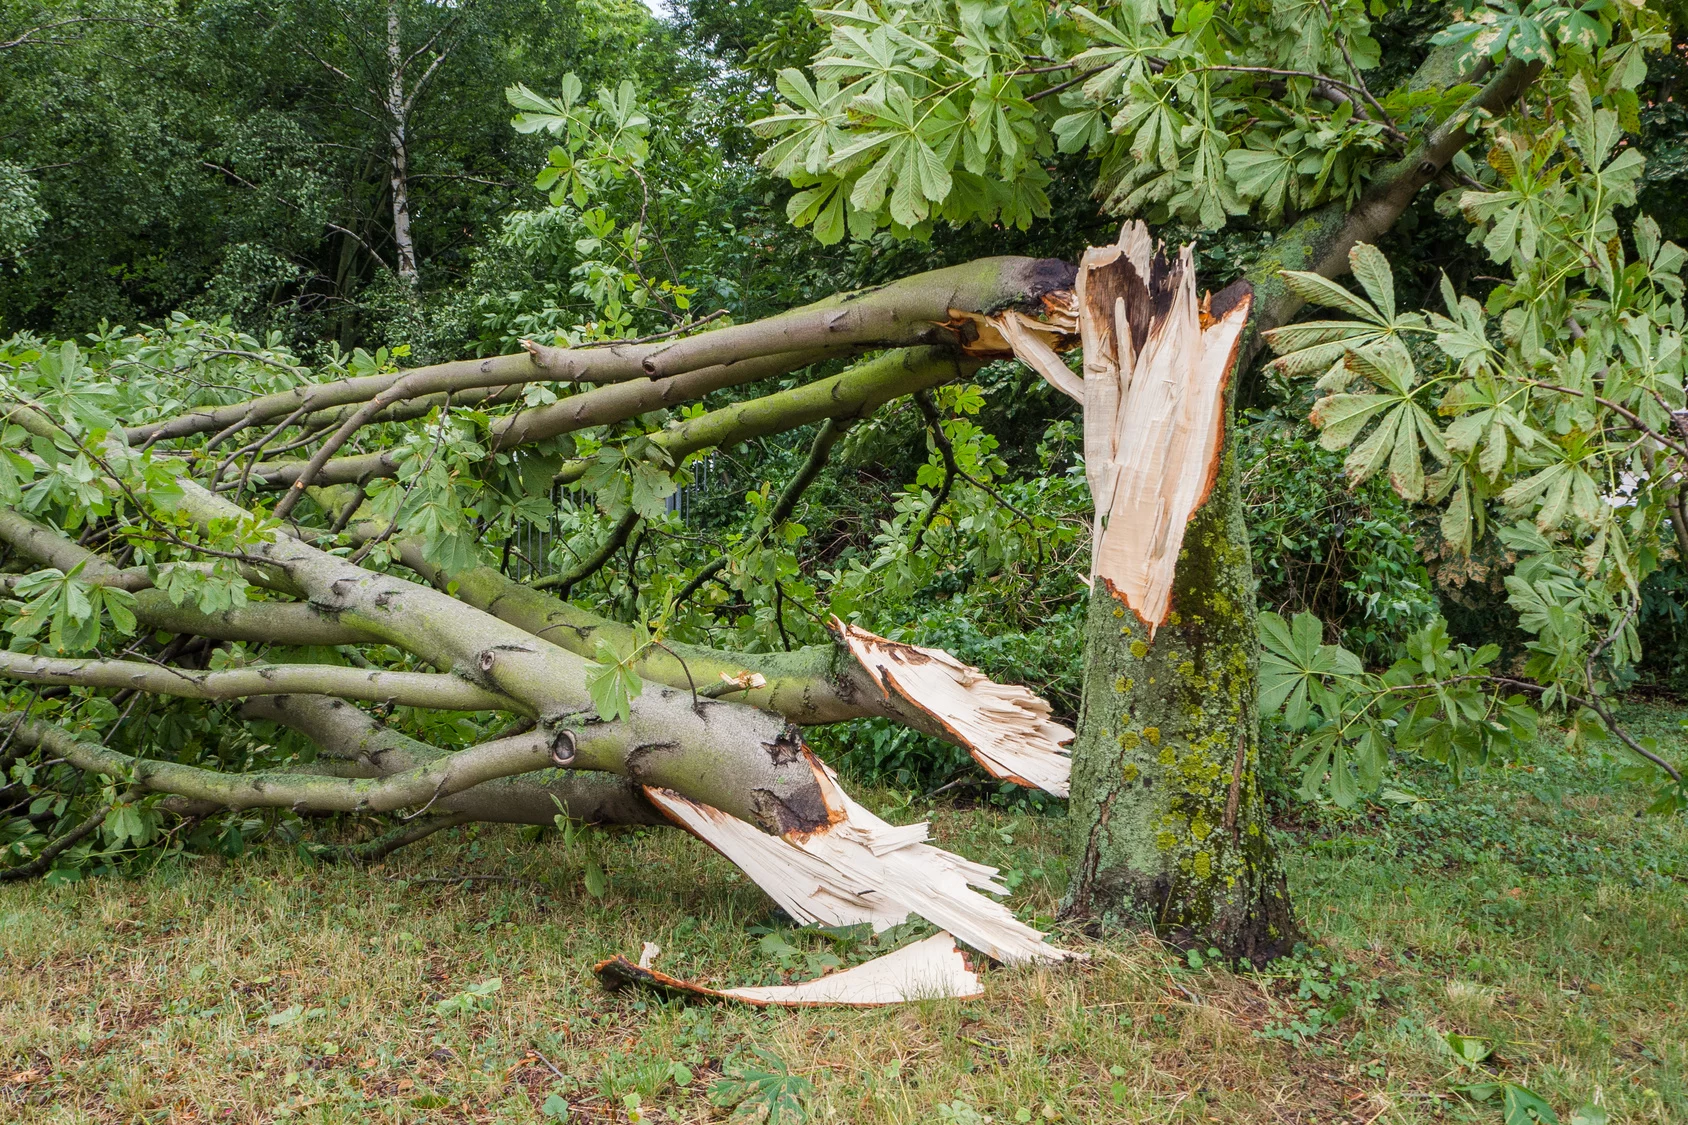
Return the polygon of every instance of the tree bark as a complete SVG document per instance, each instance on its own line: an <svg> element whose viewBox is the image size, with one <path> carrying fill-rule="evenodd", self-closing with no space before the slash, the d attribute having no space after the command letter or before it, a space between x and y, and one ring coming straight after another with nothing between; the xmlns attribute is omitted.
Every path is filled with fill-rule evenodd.
<svg viewBox="0 0 1688 1125"><path fill-rule="evenodd" d="M1086 627L1083 701L1074 757L1070 818L1075 869L1064 911L1070 916L1147 924L1180 947L1217 947L1230 957L1261 963L1288 951L1297 936L1285 882L1269 833L1259 781L1256 610L1253 575L1233 441L1208 500L1187 528L1174 582L1172 616L1153 633L1100 582L1092 593Z"/></svg>
<svg viewBox="0 0 1688 1125"><path fill-rule="evenodd" d="M1070 816L1075 871L1064 910L1071 917L1146 924L1181 946L1214 946L1233 958L1262 962L1286 951L1296 935L1287 893L1267 829L1258 781L1257 638L1253 575L1231 434L1232 375L1252 309L1252 288L1245 282L1199 300L1190 246L1170 261L1141 223L1127 224L1117 245L1087 250L1078 270L1074 305L1084 350L1084 380L1076 382L1051 352L1009 327L1008 336L1033 366L1084 406L1085 465L1095 510L1082 708L1072 767Z"/></svg>

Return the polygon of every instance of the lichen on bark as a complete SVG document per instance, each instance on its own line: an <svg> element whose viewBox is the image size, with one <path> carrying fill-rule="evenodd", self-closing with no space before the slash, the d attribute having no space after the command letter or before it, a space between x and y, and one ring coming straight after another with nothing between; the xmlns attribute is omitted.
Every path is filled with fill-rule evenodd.
<svg viewBox="0 0 1688 1125"><path fill-rule="evenodd" d="M1227 449L1213 491L1188 524L1176 572L1171 613L1154 635L1102 581L1091 594L1087 624L1083 700L1074 758L1070 813L1076 869L1064 912L1103 924L1145 924L1181 947L1219 948L1227 956L1261 963L1289 950L1296 937L1285 881L1269 833L1260 785L1255 591L1233 441Z"/></svg>

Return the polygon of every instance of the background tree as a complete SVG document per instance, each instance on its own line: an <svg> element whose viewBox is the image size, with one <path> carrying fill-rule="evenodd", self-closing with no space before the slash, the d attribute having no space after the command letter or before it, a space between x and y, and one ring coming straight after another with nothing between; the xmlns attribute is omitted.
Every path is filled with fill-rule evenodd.
<svg viewBox="0 0 1688 1125"><path fill-rule="evenodd" d="M75 25L78 34L7 50L0 95L4 160L30 172L41 218L27 262L0 278L0 324L67 331L161 317L179 309L237 317L249 331L277 330L297 345L409 344L424 352L435 337L422 324L457 323L449 314L418 320L396 274L408 241L418 279L446 305L479 244L497 234L499 217L525 193L539 149L509 128L501 91L517 79L551 85L572 69L593 82L637 74L653 58L684 87L689 70L640 5L555 3L399 10L401 47L408 58L439 31L441 52L418 54L398 104L404 118L404 207L395 212L385 5L201 3L184 8L115 0L101 21ZM15 4L0 25L28 27L54 12ZM401 238L395 216L408 212L409 234Z"/></svg>

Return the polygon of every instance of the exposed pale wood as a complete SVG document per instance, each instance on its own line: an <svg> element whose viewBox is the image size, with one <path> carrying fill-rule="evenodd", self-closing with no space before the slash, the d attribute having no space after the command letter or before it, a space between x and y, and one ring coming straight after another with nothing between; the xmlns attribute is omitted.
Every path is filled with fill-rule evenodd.
<svg viewBox="0 0 1688 1125"><path fill-rule="evenodd" d="M836 925L871 924L877 930L887 929L914 914L950 931L972 947L1002 962L1058 961L1082 956L1047 944L1041 932L1019 921L1008 908L978 891L1007 896L1007 889L994 881L998 871L927 844L927 824L892 826L852 800L838 785L835 774L805 749L830 806L842 814L832 825L807 834L771 835L709 806L666 789L646 787L646 795L666 815L726 856L801 923Z"/></svg>
<svg viewBox="0 0 1688 1125"><path fill-rule="evenodd" d="M991 776L1067 797L1072 766L1066 745L1075 732L1052 719L1050 704L1022 686L999 684L944 651L895 642L834 619L834 628L887 699L894 692L932 717L957 738Z"/></svg>
<svg viewBox="0 0 1688 1125"><path fill-rule="evenodd" d="M1116 245L1089 248L1081 260L1076 285L1078 327L1085 356L1080 400L1084 408L1084 456L1096 515L1091 571L1154 632L1170 615L1172 584L1186 526L1211 489L1223 452L1226 389L1253 303L1250 288L1242 282L1199 302L1192 246L1184 247L1170 260L1140 221L1126 224ZM1073 394L1064 365L1039 335L1004 322L1003 331L1019 357L1068 394Z"/></svg>
<svg viewBox="0 0 1688 1125"><path fill-rule="evenodd" d="M668 975L651 967L656 947L647 942L637 966L620 956L602 962L593 970L609 989L637 985L665 993L738 1001L757 1006L801 1007L818 1006L875 1007L920 1000L945 998L966 999L983 995L983 988L949 933L943 932L857 966L794 985L717 989Z"/></svg>

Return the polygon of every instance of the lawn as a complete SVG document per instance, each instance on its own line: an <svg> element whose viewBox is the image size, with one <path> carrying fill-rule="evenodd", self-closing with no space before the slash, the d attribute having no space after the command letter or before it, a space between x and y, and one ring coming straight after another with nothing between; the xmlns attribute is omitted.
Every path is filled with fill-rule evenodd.
<svg viewBox="0 0 1688 1125"><path fill-rule="evenodd" d="M1297 959L1248 975L1163 949L1138 934L1061 935L1091 953L1084 967L985 970L985 997L874 1010L763 1011L602 992L590 970L596 960L658 941L665 971L718 983L762 983L873 955L871 939L779 929L765 898L724 861L676 831L528 843L516 829L460 830L407 849L373 871L310 865L284 840L270 840L238 860L192 858L141 877L0 889L0 1122L375 1122L704 1121L766 1115L762 1102L785 1100L783 1119L848 1122L1504 1122L1501 1095L1478 1102L1464 1088L1510 1082L1541 1096L1566 1124L1591 1101L1614 1122L1688 1122L1688 822L1636 816L1646 799L1612 765L1542 746L1521 763L1455 787L1431 771L1408 772L1401 788L1417 794L1342 814L1303 805L1284 821L1291 887L1312 943ZM880 790L866 802L897 823L930 816L939 843L1003 867L1025 918L1053 916L1063 882L1062 819L1003 809L928 805ZM1630 717L1668 745L1681 745L1681 712L1634 707ZM595 858L609 874L601 901L588 892L584 873ZM1448 1034L1479 1039L1465 1064L1449 1048Z"/></svg>

